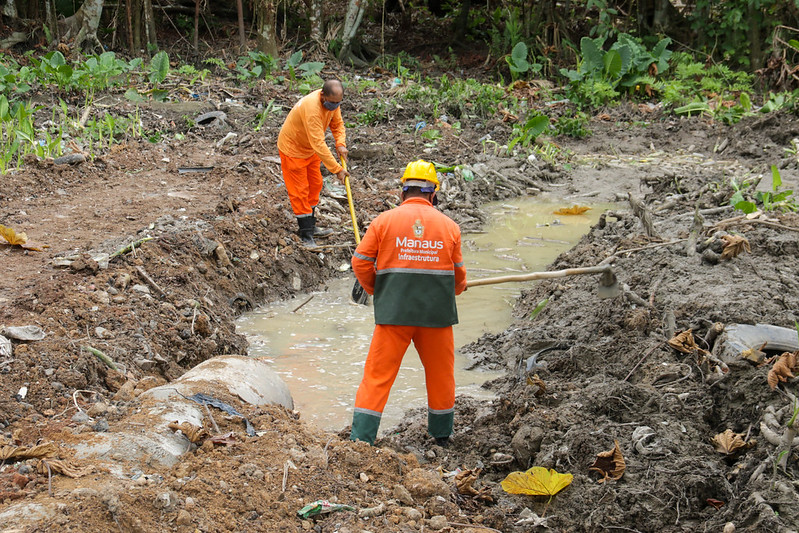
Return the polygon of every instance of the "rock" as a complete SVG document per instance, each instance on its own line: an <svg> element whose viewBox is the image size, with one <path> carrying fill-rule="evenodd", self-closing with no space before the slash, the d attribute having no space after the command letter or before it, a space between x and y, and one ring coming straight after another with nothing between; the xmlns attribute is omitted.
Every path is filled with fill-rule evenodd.
<svg viewBox="0 0 799 533"><path fill-rule="evenodd" d="M407 507L402 509L402 514L409 520L419 521L423 516L421 512L416 509L412 507Z"/></svg>
<svg viewBox="0 0 799 533"><path fill-rule="evenodd" d="M192 517L190 513L185 509L181 509L178 513L176 521L176 525L183 526L188 525L192 523Z"/></svg>
<svg viewBox="0 0 799 533"><path fill-rule="evenodd" d="M17 472L13 474L12 483L21 490L30 482L30 478Z"/></svg>
<svg viewBox="0 0 799 533"><path fill-rule="evenodd" d="M448 521L446 517L441 515L437 515L430 518L428 522L428 526L432 529L438 531L448 527Z"/></svg>
<svg viewBox="0 0 799 533"><path fill-rule="evenodd" d="M413 506L414 502L413 498L408 490L402 485L395 485L392 494L394 499L398 500L401 503L408 506Z"/></svg>
<svg viewBox="0 0 799 533"><path fill-rule="evenodd" d="M12 344L10 340L4 336L0 336L0 358L10 358L13 352L13 348Z"/></svg>
<svg viewBox="0 0 799 533"><path fill-rule="evenodd" d="M163 378L154 376L146 376L139 380L136 384L133 393L134 396L137 397L146 391L151 389L165 384L166 382Z"/></svg>
<svg viewBox="0 0 799 533"><path fill-rule="evenodd" d="M104 432L108 431L109 427L109 425L106 419L104 418L99 419L93 427L93 428L95 432Z"/></svg>
<svg viewBox="0 0 799 533"><path fill-rule="evenodd" d="M115 394L112 398L115 401L121 401L125 402L133 400L134 398L133 392L135 388L136 384L136 380L128 380Z"/></svg>
<svg viewBox="0 0 799 533"><path fill-rule="evenodd" d="M448 499L450 492L449 486L434 472L420 468L416 468L408 473L402 483L414 499L426 499L435 496L441 496Z"/></svg>
<svg viewBox="0 0 799 533"><path fill-rule="evenodd" d="M701 255L702 261L709 264L714 265L719 263L720 259L720 255L715 252L709 248L703 251Z"/></svg>
<svg viewBox="0 0 799 533"><path fill-rule="evenodd" d="M92 293L92 300L97 303L106 305L110 303L110 296L108 292L99 290ZM104 329L99 327L95 329L102 329L108 331ZM100 337L103 338L105 337Z"/></svg>
<svg viewBox="0 0 799 533"><path fill-rule="evenodd" d="M531 460L540 449L544 434L542 429L528 425L522 425L512 438L511 445L516 460L523 468L527 468Z"/></svg>
<svg viewBox="0 0 799 533"><path fill-rule="evenodd" d="M79 411L79 412L72 416L71 420L76 423L80 424L88 422L91 420L91 417L83 411Z"/></svg>
<svg viewBox="0 0 799 533"><path fill-rule="evenodd" d="M156 508L161 510L165 512L170 512L174 508L177 499L173 493L169 492L164 492L158 494L155 499L153 504Z"/></svg>
<svg viewBox="0 0 799 533"><path fill-rule="evenodd" d="M150 290L147 286L139 284L136 284L132 286L132 290L143 294L148 295L152 292Z"/></svg>
<svg viewBox="0 0 799 533"><path fill-rule="evenodd" d="M4 327L0 330L0 334L10 339L25 341L36 341L44 339L45 333L42 329L37 326L30 325L28 326L24 326Z"/></svg>
<svg viewBox="0 0 799 533"><path fill-rule="evenodd" d="M108 406L104 401L99 401L93 405L87 410L87 414L92 417L102 416L106 414L108 410Z"/></svg>
<svg viewBox="0 0 799 533"><path fill-rule="evenodd" d="M184 505L186 509L190 509L194 508L195 504L195 500L191 497L186 497L185 500Z"/></svg>

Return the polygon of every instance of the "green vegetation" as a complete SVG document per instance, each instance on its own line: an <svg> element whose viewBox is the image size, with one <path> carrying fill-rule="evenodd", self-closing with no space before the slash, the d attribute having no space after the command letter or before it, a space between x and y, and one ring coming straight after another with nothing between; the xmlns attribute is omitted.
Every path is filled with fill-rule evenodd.
<svg viewBox="0 0 799 533"><path fill-rule="evenodd" d="M760 180L746 180L739 185L733 180L731 184L735 191L730 200L730 205L747 214L752 213L760 209L767 212L772 211L799 211L799 201L795 198L792 190L780 190L782 186L782 181L780 173L776 166L771 165L772 184L771 191L753 191Z"/></svg>

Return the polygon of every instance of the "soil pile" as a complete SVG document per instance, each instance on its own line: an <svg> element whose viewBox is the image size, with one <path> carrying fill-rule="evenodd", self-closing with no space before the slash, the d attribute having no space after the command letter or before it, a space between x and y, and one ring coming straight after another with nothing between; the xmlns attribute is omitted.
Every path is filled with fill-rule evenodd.
<svg viewBox="0 0 799 533"><path fill-rule="evenodd" d="M301 248L281 180L275 145L282 114L269 115L259 132L252 129L257 103L273 100L287 109L300 96L283 87L262 86L224 106L194 103L154 105L140 111L147 129L168 129L186 138L120 145L100 157L71 167L38 160L7 176L0 200L0 220L48 248L41 252L0 246L6 276L0 282L0 323L45 331L43 340L13 340L13 352L0 358L0 422L3 426L0 509L4 530L243 531L468 531L721 530L727 522L750 531L797 529L794 452L780 453L794 411L788 393L768 387L771 351L751 361L720 353L719 325L766 323L792 328L797 316L797 216L772 212L747 220L726 207L733 192L729 178L769 172L768 165L778 164L786 185L796 184L797 159L783 150L799 132L795 118L775 115L749 119L734 127L654 116L623 108L593 121L594 135L585 141L554 140L572 155L569 168L553 161L501 157L485 152L479 138L508 139L509 125L462 120L460 132L439 122L441 137L425 147L414 133L414 109L403 109L389 125L350 130L351 168L360 227L397 200L396 180L406 162L419 158L470 165L473 181L454 174L443 178L441 207L467 229L477 229L485 220L479 206L488 201L547 191L567 197L620 202L575 248L557 259L552 269L612 263L622 294L599 301L591 278L569 278L533 284L516 305L517 321L507 330L464 347L477 368L506 368L508 376L488 384L500 397L491 403L458 397L455 435L449 448L437 447L425 433L425 413L414 413L375 448L307 426L299 414L275 407L254 408L231 396L223 399L249 418L257 436L247 437L238 418L214 414L213 439L186 445L187 453L172 468L113 454L91 460L74 458L74 444L89 442L97 432L147 431L147 417L137 396L217 354L247 354L246 340L235 332L234 317L260 303L289 296L335 275L353 249L345 198L328 193L318 211L322 222L339 230L321 251ZM536 465L575 475L572 484L552 499L504 494L499 482L509 473ZM622 478L598 483L601 475L588 467L617 444L626 466ZM213 110L227 114L223 124L180 128L183 117ZM745 443L730 453L717 452L712 438L729 429ZM306 504L324 498L331 513L297 516ZM666 342L689 329L696 345L677 350ZM733 237L743 237L734 256L726 249ZM543 312L529 316L546 299Z"/></svg>

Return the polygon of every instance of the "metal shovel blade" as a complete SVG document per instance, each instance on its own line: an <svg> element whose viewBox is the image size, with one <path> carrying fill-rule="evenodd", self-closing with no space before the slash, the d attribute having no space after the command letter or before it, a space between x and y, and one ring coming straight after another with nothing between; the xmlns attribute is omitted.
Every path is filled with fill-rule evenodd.
<svg viewBox="0 0 799 533"><path fill-rule="evenodd" d="M360 305L367 305L369 299L369 295L356 279L351 292L351 297L353 302Z"/></svg>
<svg viewBox="0 0 799 533"><path fill-rule="evenodd" d="M597 296L603 299L614 298L620 294L620 291L618 281L612 269L608 269L603 272L600 278L600 283L597 292Z"/></svg>

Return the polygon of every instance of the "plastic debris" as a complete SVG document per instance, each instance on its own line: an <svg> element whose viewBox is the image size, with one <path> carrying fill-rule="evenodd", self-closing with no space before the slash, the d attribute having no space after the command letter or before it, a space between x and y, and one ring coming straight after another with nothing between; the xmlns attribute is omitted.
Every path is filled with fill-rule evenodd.
<svg viewBox="0 0 799 533"><path fill-rule="evenodd" d="M343 510L348 511L355 511L354 507L344 504L336 504L332 503L327 500L317 500L302 507L297 513L300 518L308 518L314 516Z"/></svg>
<svg viewBox="0 0 799 533"><path fill-rule="evenodd" d="M239 417L244 420L246 428L246 434L251 437L256 435L254 428L247 418L240 413L232 406L203 393L197 393L187 398L202 405L209 405L217 408L229 414L230 415Z"/></svg>

